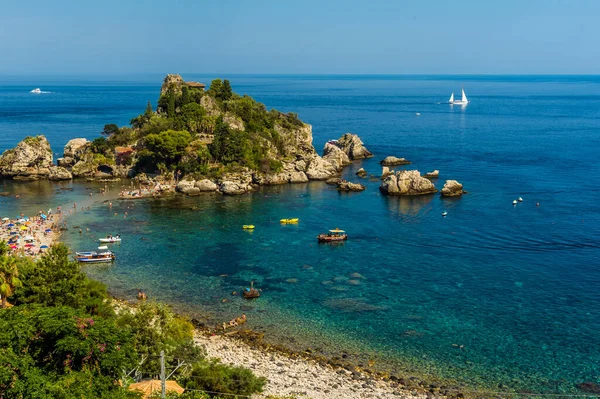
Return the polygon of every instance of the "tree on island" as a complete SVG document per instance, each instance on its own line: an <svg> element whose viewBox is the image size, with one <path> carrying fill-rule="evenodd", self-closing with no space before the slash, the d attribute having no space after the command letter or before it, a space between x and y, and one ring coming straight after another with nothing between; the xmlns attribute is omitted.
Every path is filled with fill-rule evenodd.
<svg viewBox="0 0 600 399"><path fill-rule="evenodd" d="M101 134L109 137L115 134L119 133L120 129L119 128L116 124L108 124L106 125L105 125Z"/></svg>

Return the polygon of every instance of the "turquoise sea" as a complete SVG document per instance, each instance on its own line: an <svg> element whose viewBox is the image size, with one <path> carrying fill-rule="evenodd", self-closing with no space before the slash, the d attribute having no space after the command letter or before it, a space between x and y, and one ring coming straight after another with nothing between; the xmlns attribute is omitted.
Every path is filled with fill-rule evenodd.
<svg viewBox="0 0 600 399"><path fill-rule="evenodd" d="M140 287L152 298L168 302L212 325L246 313L251 328L267 331L268 338L300 349L310 346L318 353L346 358L364 364L373 359L377 367L409 375L435 375L472 385L546 393L580 393L575 385L582 382L600 383L600 165L600 76L228 76L235 91L249 94L270 107L298 113L301 119L313 125L314 144L319 152L326 141L348 132L357 133L376 157L353 164L344 171L348 179L359 181L353 174L360 166L376 176L381 170L378 161L389 154L407 158L414 163L407 168L424 172L439 169L438 189L446 179L458 179L469 193L460 199L441 199L438 195L410 198L390 198L379 195L377 179L361 179L368 189L361 193L341 194L320 182L264 188L240 198L211 195L135 201L113 201L111 209L100 195L87 195L99 187L96 183L1 182L0 191L23 195L0 197L0 216L77 202L79 211L70 217L63 239L74 251L94 248L98 237L121 232L124 242L114 248L119 259L111 266L87 266L88 274L107 283L114 294L133 299ZM45 133L57 154L71 137L95 138L107 122L124 125L158 97L162 76L47 78L0 77L0 151L12 147L26 135ZM351 238L343 245L318 245L316 235L335 226L346 230ZM230 293L241 290L251 279L264 291L260 299L248 303ZM464 108L445 104L451 92L459 93L463 84L472 103ZM208 83L213 76L186 74L184 78ZM299 225L280 225L279 218L300 217ZM35 86L52 93L35 95L29 93ZM242 224L256 224L255 232L242 231ZM521 195L525 201L513 207L512 201ZM115 193L123 183L115 183L109 187Z"/></svg>

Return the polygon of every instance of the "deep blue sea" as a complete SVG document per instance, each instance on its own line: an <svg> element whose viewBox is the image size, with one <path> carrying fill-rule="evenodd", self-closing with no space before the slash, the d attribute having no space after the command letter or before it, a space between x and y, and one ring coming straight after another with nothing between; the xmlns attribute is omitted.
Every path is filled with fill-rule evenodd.
<svg viewBox="0 0 600 399"><path fill-rule="evenodd" d="M110 209L100 196L87 197L95 183L2 182L0 190L24 195L0 197L0 216L73 202L92 208L70 217L69 225L90 228L90 233L72 227L62 237L75 251L93 249L99 236L121 232L124 242L115 248L118 258L114 265L86 267L89 274L107 283L114 294L132 299L140 287L150 296L216 324L246 312L250 327L267 331L270 338L300 349L309 345L316 351L333 357L345 351L352 360L415 375L435 375L473 385L545 392L575 392L577 383L600 381L600 76L228 76L235 91L251 95L271 108L295 112L313 128L315 146L319 152L326 141L349 131L358 134L376 157L349 166L345 172L348 179L359 181L353 174L361 166L374 175L380 174L379 160L390 154L412 160L407 169L441 170L436 186L441 189L446 178L461 181L469 193L458 199L441 199L438 195L410 198L390 198L379 195L377 179L361 179L368 189L361 193L341 194L320 182L258 189L256 193L235 198L212 195L131 202L115 201ZM124 125L158 97L162 76L101 78L48 77L41 80L0 77L0 151L12 147L26 135L45 134L57 154L71 137L96 138L105 123ZM318 245L315 235L334 227L344 228L351 238L343 245ZM248 303L230 293L241 290L251 279L264 291L260 299ZM465 107L445 105L451 92L459 93L463 84L471 103ZM213 76L186 74L184 78L208 83ZM300 218L299 225L279 225L279 218ZM28 92L37 86L50 94L34 95ZM255 232L242 231L242 224L256 224ZM512 201L521 195L525 201L513 207Z"/></svg>

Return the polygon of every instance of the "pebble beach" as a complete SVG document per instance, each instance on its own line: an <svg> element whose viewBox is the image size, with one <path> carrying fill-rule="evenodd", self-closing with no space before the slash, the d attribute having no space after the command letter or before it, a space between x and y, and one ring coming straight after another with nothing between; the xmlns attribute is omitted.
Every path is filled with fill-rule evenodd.
<svg viewBox="0 0 600 399"><path fill-rule="evenodd" d="M194 341L205 348L209 357L217 358L226 364L246 367L250 369L258 376L267 378L268 382L263 393L252 397L257 398L267 398L271 395L282 397L289 396L301 398L321 399L374 398L383 399L394 398L419 399L429 397L426 395L402 390L397 382L388 382L371 378L361 373L329 367L325 367L315 362L301 358L291 358L282 354L253 348L246 343L225 335L208 335L198 332Z"/></svg>

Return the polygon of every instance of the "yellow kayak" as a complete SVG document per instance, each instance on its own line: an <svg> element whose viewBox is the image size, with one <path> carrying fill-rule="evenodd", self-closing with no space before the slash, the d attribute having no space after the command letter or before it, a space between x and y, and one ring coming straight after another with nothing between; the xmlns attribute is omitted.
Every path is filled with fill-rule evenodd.
<svg viewBox="0 0 600 399"><path fill-rule="evenodd" d="M292 219L282 219L281 218L280 223L285 224L295 224L299 222L299 220L298 218L294 218Z"/></svg>
<svg viewBox="0 0 600 399"><path fill-rule="evenodd" d="M250 230L252 230L256 227L253 225L243 225L243 229Z"/></svg>

